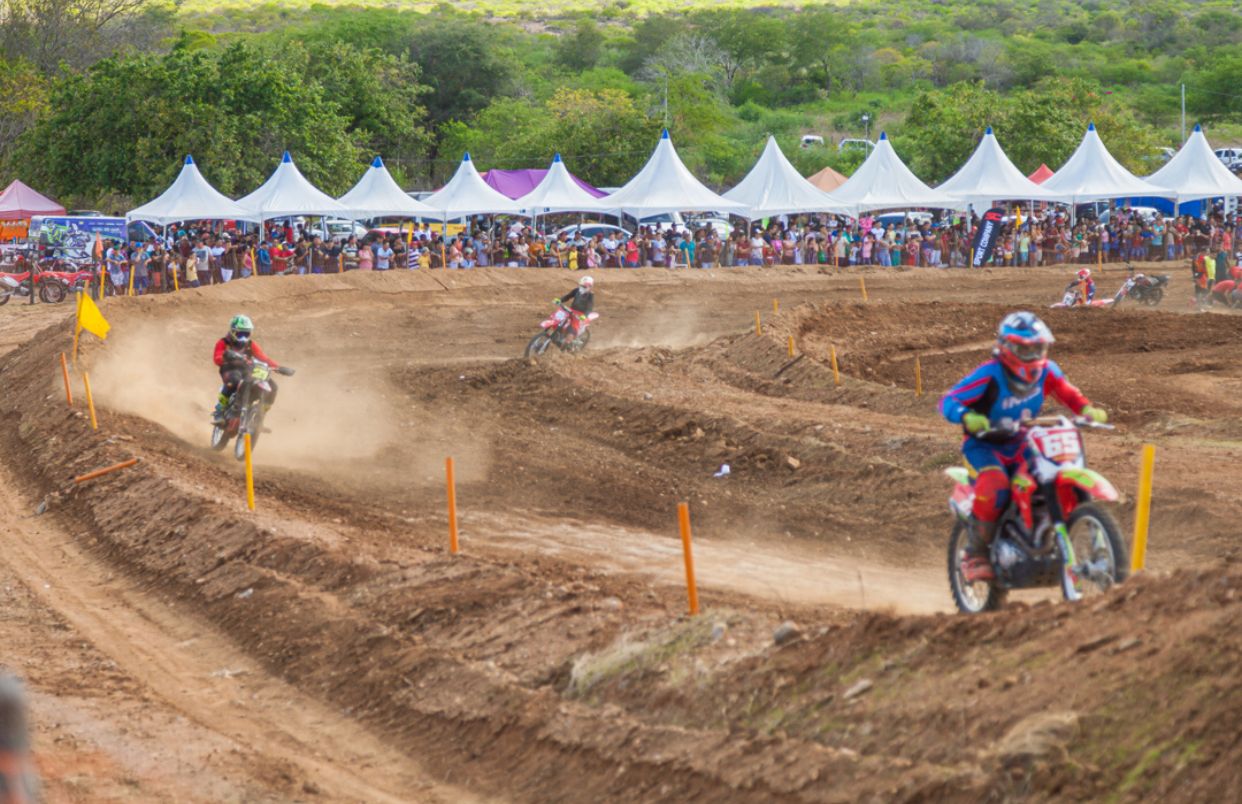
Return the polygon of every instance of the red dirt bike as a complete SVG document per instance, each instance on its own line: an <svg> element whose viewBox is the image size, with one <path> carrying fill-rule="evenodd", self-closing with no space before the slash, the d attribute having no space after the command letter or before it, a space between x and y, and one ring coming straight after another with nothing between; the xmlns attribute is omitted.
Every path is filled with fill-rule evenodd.
<svg viewBox="0 0 1242 804"><path fill-rule="evenodd" d="M1162 300L1170 278L1167 274L1147 275L1139 273L1131 275L1117 292L1113 300L1114 306L1120 305L1123 300L1128 298L1140 303L1150 306L1157 306Z"/></svg>
<svg viewBox="0 0 1242 804"><path fill-rule="evenodd" d="M1011 501L999 520L989 555L997 577L994 581L967 583L962 568L974 495L973 481L965 467L951 467L944 472L955 484L948 504L956 519L948 543L948 573L951 592L959 612L973 614L1001 608L1009 590L1060 586L1064 598L1073 602L1092 592L1105 590L1125 580L1129 567L1127 549L1114 517L1098 503L1115 502L1119 493L1105 477L1086 466L1084 445L1079 428L1114 429L1086 418L1057 416L1029 419L1009 428L995 428L979 434L984 439L1020 436L1024 439L1027 458L1011 481Z"/></svg>
<svg viewBox="0 0 1242 804"><path fill-rule="evenodd" d="M590 338L589 326L599 318L599 314L594 312L586 315L577 312L562 304L558 308L566 314L559 322L555 313L540 323L541 331L530 340L525 351L525 357L531 357L543 355L549 347L555 345L563 351L578 352L585 348ZM580 324L578 333L574 336L574 322L575 318Z"/></svg>
<svg viewBox="0 0 1242 804"><path fill-rule="evenodd" d="M50 259L42 262L39 276L41 281L59 281L65 288L68 295L78 291L88 291L91 282L96 274L90 265L80 265L61 259Z"/></svg>
<svg viewBox="0 0 1242 804"><path fill-rule="evenodd" d="M274 395L274 388L270 377L273 372L291 377L295 372L293 368L283 367L274 369L265 362L251 358L247 363L247 374L234 393L224 414L222 423L214 422L210 443L213 450L223 450L231 438L236 437L234 456L238 461L245 458L245 434L250 433L252 451L257 445L258 439L264 431L263 422Z"/></svg>
<svg viewBox="0 0 1242 804"><path fill-rule="evenodd" d="M0 305L6 304L11 297L30 298L30 271L20 273L0 273ZM39 299L46 303L61 303L66 297L68 292L65 286L60 280L53 278L46 278L44 274L35 273L34 279Z"/></svg>

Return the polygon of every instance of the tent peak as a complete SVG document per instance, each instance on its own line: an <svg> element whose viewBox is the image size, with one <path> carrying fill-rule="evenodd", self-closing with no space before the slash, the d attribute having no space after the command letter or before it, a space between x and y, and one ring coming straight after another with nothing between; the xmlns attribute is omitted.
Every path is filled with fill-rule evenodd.
<svg viewBox="0 0 1242 804"><path fill-rule="evenodd" d="M558 163L562 162L562 158L560 152L555 152L553 159L553 163Z"/></svg>
<svg viewBox="0 0 1242 804"><path fill-rule="evenodd" d="M371 167L376 168L382 168L384 165L381 156L377 155L371 164Z"/></svg>
<svg viewBox="0 0 1242 804"><path fill-rule="evenodd" d="M1197 123L1194 126L1193 131L1197 133L1202 131L1202 129L1201 124Z"/></svg>
<svg viewBox="0 0 1242 804"><path fill-rule="evenodd" d="M881 131L879 138L880 141L883 141L887 140L887 135L885 131Z"/></svg>
<svg viewBox="0 0 1242 804"><path fill-rule="evenodd" d="M283 154L282 159L282 163L292 163L292 159L289 151L285 150Z"/></svg>
<svg viewBox="0 0 1242 804"><path fill-rule="evenodd" d="M192 156L187 154L184 161L184 165L193 165L194 163Z"/></svg>
<svg viewBox="0 0 1242 804"><path fill-rule="evenodd" d="M1097 130L1094 124L1094 122L1090 122L1087 129L1089 132Z"/></svg>
<svg viewBox="0 0 1242 804"><path fill-rule="evenodd" d="M991 126L990 125L986 127L985 132L985 136L993 136L993 130Z"/></svg>
<svg viewBox="0 0 1242 804"><path fill-rule="evenodd" d="M469 162L471 161L471 157L468 151L464 153L462 161L463 162Z"/></svg>
<svg viewBox="0 0 1242 804"><path fill-rule="evenodd" d="M666 140L670 139L669 129L663 127L661 135L661 139Z"/></svg>

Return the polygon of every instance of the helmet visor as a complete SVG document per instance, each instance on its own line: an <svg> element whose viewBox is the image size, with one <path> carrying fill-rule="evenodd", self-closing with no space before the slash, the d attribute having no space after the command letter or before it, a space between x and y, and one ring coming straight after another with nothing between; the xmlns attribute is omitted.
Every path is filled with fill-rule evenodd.
<svg viewBox="0 0 1242 804"><path fill-rule="evenodd" d="M249 341L252 333L247 330L233 330L233 337L236 341L244 343Z"/></svg>
<svg viewBox="0 0 1242 804"><path fill-rule="evenodd" d="M1036 342L1024 343L1012 341L1008 341L1005 347L1021 361L1025 363L1035 362L1046 358L1048 350L1048 344Z"/></svg>

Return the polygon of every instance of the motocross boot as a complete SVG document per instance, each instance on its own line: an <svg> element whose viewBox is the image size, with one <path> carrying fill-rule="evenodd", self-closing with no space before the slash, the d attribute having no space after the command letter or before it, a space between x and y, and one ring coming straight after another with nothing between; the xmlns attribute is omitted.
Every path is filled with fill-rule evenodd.
<svg viewBox="0 0 1242 804"><path fill-rule="evenodd" d="M990 558L991 545L997 526L997 522L982 522L972 517L969 522L964 556L961 563L961 568L964 580L968 583L983 582L995 581L995 573Z"/></svg>

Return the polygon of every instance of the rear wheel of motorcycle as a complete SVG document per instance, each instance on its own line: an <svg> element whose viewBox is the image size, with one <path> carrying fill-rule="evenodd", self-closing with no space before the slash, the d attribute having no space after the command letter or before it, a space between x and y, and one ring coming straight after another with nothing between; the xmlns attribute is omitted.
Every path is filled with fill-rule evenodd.
<svg viewBox="0 0 1242 804"><path fill-rule="evenodd" d="M572 351L579 352L585 348L590 339L590 330L587 330L578 336L572 343Z"/></svg>
<svg viewBox="0 0 1242 804"><path fill-rule="evenodd" d="M1129 559L1126 545L1116 521L1108 511L1094 503L1087 503L1077 507L1065 523L1078 567L1090 567L1090 571L1080 572L1080 592L1083 597L1104 593L1113 586L1122 582L1128 577Z"/></svg>
<svg viewBox="0 0 1242 804"><path fill-rule="evenodd" d="M11 294L7 292L3 293L0 293L0 306L7 304L10 298Z"/></svg>
<svg viewBox="0 0 1242 804"><path fill-rule="evenodd" d="M66 295L66 291L63 284L55 281L40 283L39 292L39 297L42 302L50 304L57 304L63 302Z"/></svg>
<svg viewBox="0 0 1242 804"><path fill-rule="evenodd" d="M1001 609L1007 595L1006 590L1000 588L994 583L967 583L962 575L961 562L967 539L967 526L959 519L955 524L949 539L948 554L948 572L950 588L955 605L960 612L967 614L975 614Z"/></svg>
<svg viewBox="0 0 1242 804"><path fill-rule="evenodd" d="M525 350L525 357L541 356L545 353L552 342L552 337L546 332L541 332L532 338Z"/></svg>
<svg viewBox="0 0 1242 804"><path fill-rule="evenodd" d="M221 451L228 445L228 435L226 426L220 425L213 425L210 444L212 449L217 451Z"/></svg>
<svg viewBox="0 0 1242 804"><path fill-rule="evenodd" d="M1163 288L1156 287L1150 290L1144 297L1144 302L1149 306L1157 306L1162 301L1164 293Z"/></svg>

